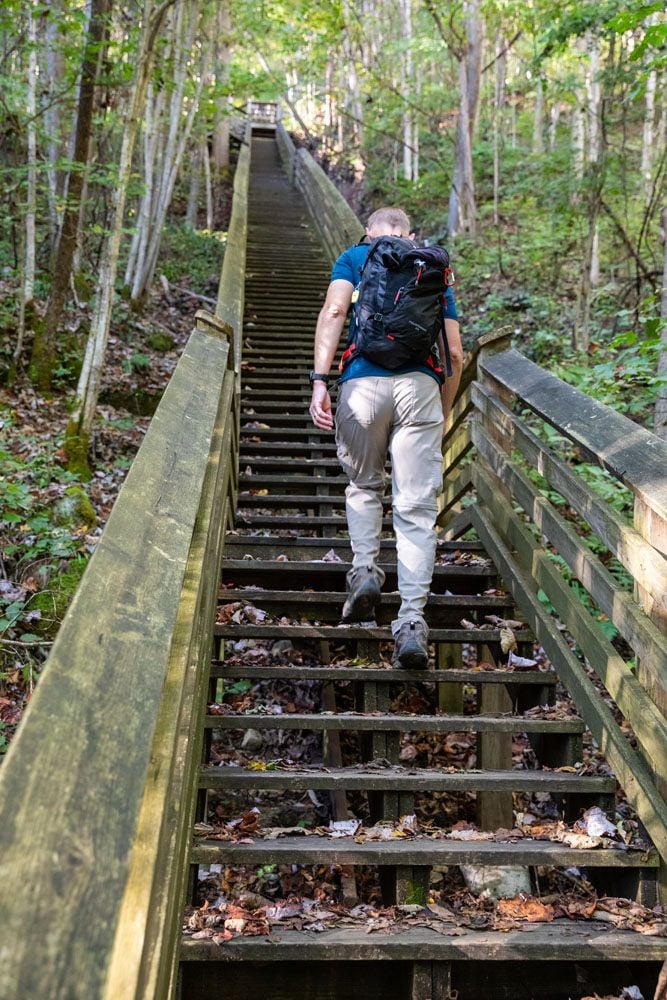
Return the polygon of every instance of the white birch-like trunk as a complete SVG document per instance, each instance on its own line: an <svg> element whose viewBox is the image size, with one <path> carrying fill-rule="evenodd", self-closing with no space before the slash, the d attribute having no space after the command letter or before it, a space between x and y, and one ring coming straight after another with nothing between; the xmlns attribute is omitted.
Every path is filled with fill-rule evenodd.
<svg viewBox="0 0 667 1000"><path fill-rule="evenodd" d="M206 219L206 227L209 232L213 230L213 198L211 168L208 146L205 140L201 148L201 158L203 166L205 183Z"/></svg>
<svg viewBox="0 0 667 1000"><path fill-rule="evenodd" d="M585 124L584 113L582 108L578 102L572 113L571 139L573 162L573 168L574 176L579 184L583 178L585 163Z"/></svg>
<svg viewBox="0 0 667 1000"><path fill-rule="evenodd" d="M658 104L661 110L657 128L657 140L656 144L658 149L664 149L667 142L667 77L662 76L658 87L660 98Z"/></svg>
<svg viewBox="0 0 667 1000"><path fill-rule="evenodd" d="M225 83L228 77L231 58L231 41L232 25L230 0L218 0L218 33L215 75L218 84ZM222 111L216 118L213 134L213 162L217 174L229 168L230 160L229 142L230 138L230 116Z"/></svg>
<svg viewBox="0 0 667 1000"><path fill-rule="evenodd" d="M465 51L458 59L459 97L459 117L457 127L454 176L450 193L447 228L448 235L453 236L464 230L474 237L476 224L476 206L472 150L472 140L480 87L483 36L479 8L479 0L464 0L464 18L467 42Z"/></svg>
<svg viewBox="0 0 667 1000"><path fill-rule="evenodd" d="M413 73L411 48L412 38L412 0L400 0L400 18L401 37L406 46L401 63L401 88L403 96L406 101L410 100ZM403 178L409 181L413 181L413 111L406 102L403 112Z"/></svg>
<svg viewBox="0 0 667 1000"><path fill-rule="evenodd" d="M191 5L189 23L179 6L173 27L174 84L166 110L166 120L167 132L165 142L154 158L154 176L149 198L146 198L147 225L142 225L140 249L131 289L131 298L136 301L141 299L147 290L154 276L166 216L182 161L193 127L199 101L209 66L211 54L210 44L200 54L200 64L197 70L195 92L191 99L187 114L183 116L184 94L185 84L192 69L190 61L199 14L198 5ZM212 222L212 210L208 221ZM156 130L159 142L160 132Z"/></svg>
<svg viewBox="0 0 667 1000"><path fill-rule="evenodd" d="M21 355L26 330L28 313L32 313L36 270L36 221L37 199L37 139L36 122L38 65L37 52L37 13L34 0L31 0L28 11L28 80L26 110L28 118L27 133L27 184L24 258L22 280L22 293L16 346L14 353L15 361Z"/></svg>
<svg viewBox="0 0 667 1000"><path fill-rule="evenodd" d="M587 78L588 112L587 116L588 132L588 158L590 164L597 165L600 157L601 109L600 56L600 39L597 35L588 39L588 47L590 54L589 72ZM593 231L590 266L590 283L593 288L599 284L600 278L599 251L599 227L598 214L596 208L595 218L591 220Z"/></svg>
<svg viewBox="0 0 667 1000"><path fill-rule="evenodd" d="M542 78L538 76L536 83L536 88L534 112L532 144L532 153L538 155L544 152L543 130L544 116L544 95L543 82Z"/></svg>
<svg viewBox="0 0 667 1000"><path fill-rule="evenodd" d="M90 436L100 389L109 330L120 247L123 232L124 214L128 186L131 174L134 148L146 97L146 91L152 68L155 44L164 15L172 4L169 0L163 0L158 8L154 8L154 0L144 0L141 38L137 55L136 70L124 120L123 136L119 158L118 177L113 199L113 209L109 234L105 242L100 263L94 310L74 405L67 431L66 444L69 459L81 460L81 453Z"/></svg>
<svg viewBox="0 0 667 1000"><path fill-rule="evenodd" d="M500 159L500 133L505 93L506 67L506 55L504 49L505 45L503 37L499 37L496 43L496 67L493 108L493 222L497 226L499 222Z"/></svg>
<svg viewBox="0 0 667 1000"><path fill-rule="evenodd" d="M59 30L59 19L62 13L62 4L57 0L52 0L49 11L44 20L44 28L45 42L44 46L45 82L43 89L43 99L45 104L44 119L47 161L46 174L47 183L49 230L51 246L55 248L62 213L58 208L58 199L62 193L62 186L59 182L57 163L62 151L61 118L61 103L56 97L64 76L63 40Z"/></svg>
<svg viewBox="0 0 667 1000"><path fill-rule="evenodd" d="M661 309L660 313L662 321L661 344L661 352L658 361L657 374L667 381L667 204L662 207L661 218L661 224L663 240L663 267L661 301ZM667 384L662 384L658 389L654 413L654 432L664 440L667 440Z"/></svg>
<svg viewBox="0 0 667 1000"><path fill-rule="evenodd" d="M644 199L647 203L650 198L652 189L652 162L655 116L655 100L657 84L657 74L654 70L649 73L646 81L645 110L643 129L641 164L641 174Z"/></svg>
<svg viewBox="0 0 667 1000"><path fill-rule="evenodd" d="M164 102L164 90L160 89L157 96L154 92L152 81L148 81L143 128L143 166L144 188L139 203L134 231L125 271L124 285L130 287L145 256L147 242L150 229L150 219L153 200L155 165L158 137L158 129Z"/></svg>
<svg viewBox="0 0 667 1000"><path fill-rule="evenodd" d="M202 152L200 146L192 156L190 172L190 181L187 208L186 211L186 225L195 230L197 226L199 195L202 166Z"/></svg>

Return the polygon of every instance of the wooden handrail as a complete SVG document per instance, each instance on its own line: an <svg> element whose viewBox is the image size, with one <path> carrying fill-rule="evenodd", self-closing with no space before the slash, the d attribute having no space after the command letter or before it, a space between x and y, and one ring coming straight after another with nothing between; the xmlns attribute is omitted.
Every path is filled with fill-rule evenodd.
<svg viewBox="0 0 667 1000"><path fill-rule="evenodd" d="M278 124L276 131L278 146L282 160L288 174L303 196L327 254L332 262L346 249L360 240L364 233L364 227L339 191L321 167L305 148L296 149L290 137L282 125Z"/></svg>
<svg viewBox="0 0 667 1000"><path fill-rule="evenodd" d="M225 527L233 517L237 478L240 357L249 149L246 144L240 155L217 314L198 313L195 327L169 383L60 630L42 676L0 771L0 918L3 928L0 997L87 997L91 1000L173 995L199 765L204 708Z"/></svg>
<svg viewBox="0 0 667 1000"><path fill-rule="evenodd" d="M446 525L470 480L476 494L467 522L474 526L570 694L667 864L667 719L667 562L663 554L663 518L667 505L667 447L651 433L540 368L511 347L508 336L499 333L480 342L468 358L464 382L449 427L445 457L445 506L439 521ZM628 486L651 514L653 535L632 524L610 506L528 426L516 409L530 409L565 437L576 443L585 457ZM634 595L622 586L545 492L538 488L527 473L535 469L627 571L635 583ZM634 750L540 599L542 592L635 732L640 753ZM637 656L635 674L603 633L595 607L612 621ZM590 596L591 606L587 608L552 558L554 551ZM474 461L460 470L461 448L455 444L468 427L476 453ZM468 393L472 409L469 425L460 416L469 412Z"/></svg>

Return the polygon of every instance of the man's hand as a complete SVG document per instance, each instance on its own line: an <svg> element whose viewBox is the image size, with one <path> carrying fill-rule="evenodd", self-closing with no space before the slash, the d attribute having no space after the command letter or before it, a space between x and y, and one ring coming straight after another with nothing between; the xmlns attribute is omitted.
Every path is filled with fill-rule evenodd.
<svg viewBox="0 0 667 1000"><path fill-rule="evenodd" d="M313 382L312 395L309 411L315 426L323 430L332 430L334 425L331 401L327 386L323 381L319 380Z"/></svg>

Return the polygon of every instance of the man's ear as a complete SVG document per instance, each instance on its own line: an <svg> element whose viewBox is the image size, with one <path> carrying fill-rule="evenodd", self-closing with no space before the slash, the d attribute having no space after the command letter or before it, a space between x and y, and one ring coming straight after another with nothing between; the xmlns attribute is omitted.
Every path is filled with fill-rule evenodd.
<svg viewBox="0 0 667 1000"><path fill-rule="evenodd" d="M369 239L372 238L371 235L371 230L367 227L365 227L365 234Z"/></svg>
<svg viewBox="0 0 667 1000"><path fill-rule="evenodd" d="M415 238L415 233L413 232L414 233L410 233L408 237L410 240L414 240Z"/></svg>

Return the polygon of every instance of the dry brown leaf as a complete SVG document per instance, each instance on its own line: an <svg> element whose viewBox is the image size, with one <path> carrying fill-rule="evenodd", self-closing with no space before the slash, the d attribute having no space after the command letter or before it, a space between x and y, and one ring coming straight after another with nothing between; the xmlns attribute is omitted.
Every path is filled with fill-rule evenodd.
<svg viewBox="0 0 667 1000"><path fill-rule="evenodd" d="M515 651L518 647L516 637L511 628L501 628L500 633L500 644L503 653L507 654L511 651Z"/></svg>
<svg viewBox="0 0 667 1000"><path fill-rule="evenodd" d="M497 909L499 916L530 922L552 922L555 916L555 911L553 906L533 897L526 897L519 896L509 899L498 900Z"/></svg>

